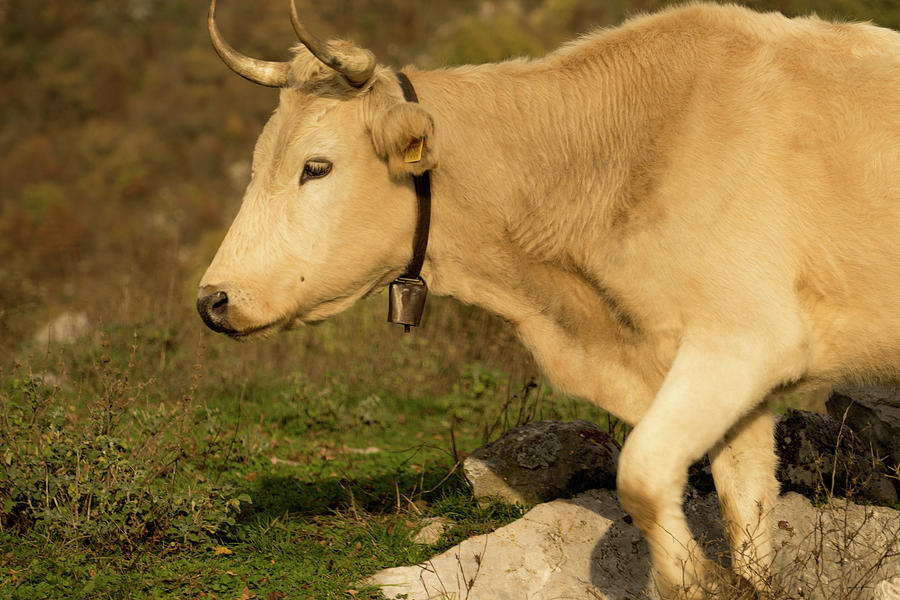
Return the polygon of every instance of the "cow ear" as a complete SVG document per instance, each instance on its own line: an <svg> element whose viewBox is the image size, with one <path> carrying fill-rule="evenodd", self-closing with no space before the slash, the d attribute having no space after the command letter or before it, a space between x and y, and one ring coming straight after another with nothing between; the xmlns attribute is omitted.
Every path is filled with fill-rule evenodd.
<svg viewBox="0 0 900 600"><path fill-rule="evenodd" d="M372 133L375 150L381 156L387 159L390 172L397 177L408 175L418 175L437 166L437 157L434 145L434 124L431 115L420 105L408 102L394 104L384 109L377 114L372 124Z"/></svg>

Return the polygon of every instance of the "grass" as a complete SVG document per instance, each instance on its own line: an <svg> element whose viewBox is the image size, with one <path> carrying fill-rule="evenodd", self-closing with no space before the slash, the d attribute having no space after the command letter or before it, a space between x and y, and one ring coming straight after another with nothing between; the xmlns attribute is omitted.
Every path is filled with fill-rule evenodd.
<svg viewBox="0 0 900 600"><path fill-rule="evenodd" d="M531 382L521 388L500 371L477 364L467 365L444 394L416 394L422 383L376 391L338 370L310 376L295 369L275 378L265 369L226 374L213 371L226 365L241 369L217 342L187 352L184 338L149 326L132 330L115 325L77 346L63 346L25 356L0 373L0 598L316 598L380 597L358 583L381 568L419 562L473 535L489 531L522 515L521 507L477 504L457 462L473 449L512 426L538 418L602 418L602 413ZM229 343L236 353L309 352L303 337L287 335L280 342L251 346ZM447 518L454 524L433 546L414 543L412 538L427 517ZM350 316L335 328L353 326L360 315ZM314 332L329 339L334 331Z"/></svg>

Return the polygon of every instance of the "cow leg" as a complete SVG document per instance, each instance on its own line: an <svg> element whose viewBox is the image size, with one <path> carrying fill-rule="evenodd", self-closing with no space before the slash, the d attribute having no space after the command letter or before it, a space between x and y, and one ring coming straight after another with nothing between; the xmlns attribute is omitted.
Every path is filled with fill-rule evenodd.
<svg viewBox="0 0 900 600"><path fill-rule="evenodd" d="M761 591L772 559L772 547L770 521L779 486L775 474L777 460L774 447L774 419L767 403L763 403L738 422L709 453L714 478L727 534L732 550L732 568Z"/></svg>
<svg viewBox="0 0 900 600"><path fill-rule="evenodd" d="M703 556L687 526L681 507L683 490L689 465L716 445L741 418L753 411L774 384L799 376L803 369L804 355L798 344L796 351L778 350L777 343L770 340L723 336L719 341L687 339L679 349L671 368L650 408L630 435L620 457L617 485L621 503L648 540L659 587L664 597L699 598L712 566Z"/></svg>

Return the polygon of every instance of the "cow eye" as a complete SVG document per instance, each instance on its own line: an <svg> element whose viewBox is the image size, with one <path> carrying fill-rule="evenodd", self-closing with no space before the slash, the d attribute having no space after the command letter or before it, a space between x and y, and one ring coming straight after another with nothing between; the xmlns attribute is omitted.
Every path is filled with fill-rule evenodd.
<svg viewBox="0 0 900 600"><path fill-rule="evenodd" d="M310 159L305 164L300 179L300 183L301 185L308 180L324 177L330 173L332 169L332 162L325 159Z"/></svg>

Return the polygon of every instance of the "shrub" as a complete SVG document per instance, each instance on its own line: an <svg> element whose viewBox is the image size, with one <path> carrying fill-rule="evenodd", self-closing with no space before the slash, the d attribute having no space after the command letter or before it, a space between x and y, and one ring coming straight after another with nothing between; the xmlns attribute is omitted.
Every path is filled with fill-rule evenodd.
<svg viewBox="0 0 900 600"><path fill-rule="evenodd" d="M0 398L0 528L31 528L49 540L89 544L97 553L114 548L129 554L144 545L168 544L189 546L208 543L233 525L242 505L251 500L232 483L209 477L221 469L210 469L206 463L220 459L225 437L217 431L198 439L190 421L195 415L213 429L225 429L214 414L193 410L189 397L178 403L138 409L136 400L147 385L129 383L128 373L105 366L103 357L97 367L104 384L103 395L80 401L89 408L86 414L78 415L74 401L46 378L31 375L6 379ZM127 426L117 417L127 415Z"/></svg>

